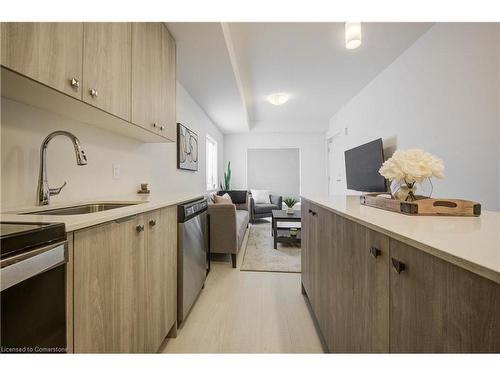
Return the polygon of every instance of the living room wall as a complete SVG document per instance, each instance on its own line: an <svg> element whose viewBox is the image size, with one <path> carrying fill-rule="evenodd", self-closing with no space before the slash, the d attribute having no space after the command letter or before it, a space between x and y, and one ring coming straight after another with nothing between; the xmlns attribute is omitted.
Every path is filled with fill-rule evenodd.
<svg viewBox="0 0 500 375"><path fill-rule="evenodd" d="M500 107L499 88L500 84L499 35L499 25L490 23L439 23L430 29L338 112L330 119L330 128L326 138L339 133L342 151L381 137L391 149L422 148L442 158L445 163L445 179L434 181L434 196L470 199L480 201L485 209L500 210L500 133Z"/></svg>
<svg viewBox="0 0 500 375"><path fill-rule="evenodd" d="M300 150L297 148L253 148L247 150L247 183L249 189L259 189L268 190L272 193L276 193L284 196L300 198Z"/></svg>
<svg viewBox="0 0 500 375"><path fill-rule="evenodd" d="M320 133L300 133L288 134L274 133L268 134L257 133L253 134L233 134L224 136L224 164L226 169L227 162L231 160L232 172L232 176L231 189L248 189L247 178L247 150L259 148L298 148L300 151L300 170L301 194L310 196L317 195L326 194L326 161L325 142L324 135ZM219 178L222 178L224 172L221 172Z"/></svg>

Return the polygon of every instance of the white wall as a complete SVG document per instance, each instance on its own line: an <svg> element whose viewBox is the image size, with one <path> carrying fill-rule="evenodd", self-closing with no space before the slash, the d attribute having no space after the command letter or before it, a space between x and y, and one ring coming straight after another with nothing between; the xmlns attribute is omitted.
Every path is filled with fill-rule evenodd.
<svg viewBox="0 0 500 375"><path fill-rule="evenodd" d="M327 137L340 132L342 146L345 150L382 136L388 148L422 148L441 157L445 163L445 180L435 180L434 196L462 198L476 200L482 203L485 209L500 210L500 196L499 113L500 109L499 86L500 63L499 56L499 28L497 24L436 24L368 85L355 97L331 118ZM348 136L343 132L348 128Z"/></svg>
<svg viewBox="0 0 500 375"><path fill-rule="evenodd" d="M247 150L247 184L250 189L261 189L286 196L298 198L300 195L300 150L296 148L253 148Z"/></svg>
<svg viewBox="0 0 500 375"><path fill-rule="evenodd" d="M302 134L298 133L292 134L266 134L258 133L256 134L241 134L225 135L224 140L224 156L225 164L224 168L227 168L227 162L231 160L232 174L231 188L238 189L246 189L250 188L247 184L247 150L255 148L298 148L300 151L300 162L301 194L313 195L322 194L326 194L326 179L325 140L323 134L314 133Z"/></svg>
<svg viewBox="0 0 500 375"><path fill-rule="evenodd" d="M50 132L60 129L72 132L79 138L88 158L88 165L77 167L71 142L63 137L55 137L48 146L48 176L51 187L58 187L65 179L68 183L59 196L50 198L53 203L61 203L69 201L93 199L112 196L116 200L136 193L141 182L149 182L152 193L161 194L189 192L197 193L205 191L205 139L207 131L218 143L220 165L222 169L223 151L223 136L206 115L180 84L177 84L177 120L198 133L200 162L198 172L183 171L176 169L176 143L164 144L147 144L80 122L62 117L52 113L2 98L1 111L1 182L2 194L1 198L2 210L36 204L36 192L39 169L39 150L41 142ZM112 178L112 163L121 164L121 178L116 180Z"/></svg>

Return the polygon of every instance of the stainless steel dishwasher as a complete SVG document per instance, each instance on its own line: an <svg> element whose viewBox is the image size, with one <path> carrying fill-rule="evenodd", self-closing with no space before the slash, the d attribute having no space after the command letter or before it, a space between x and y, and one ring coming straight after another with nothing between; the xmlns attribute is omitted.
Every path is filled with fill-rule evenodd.
<svg viewBox="0 0 500 375"><path fill-rule="evenodd" d="M199 199L178 206L178 291L177 318L179 324L184 321L189 312L199 295L205 283L207 272L207 210L208 204L206 199Z"/></svg>

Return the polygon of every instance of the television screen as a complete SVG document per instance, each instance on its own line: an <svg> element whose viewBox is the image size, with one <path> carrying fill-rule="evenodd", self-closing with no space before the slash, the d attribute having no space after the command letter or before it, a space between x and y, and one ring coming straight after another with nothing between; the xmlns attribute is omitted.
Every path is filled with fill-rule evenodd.
<svg viewBox="0 0 500 375"><path fill-rule="evenodd" d="M349 150L345 151L346 181L348 189L364 192L387 192L386 179L378 173L379 170L384 161L383 146L382 139L378 139Z"/></svg>

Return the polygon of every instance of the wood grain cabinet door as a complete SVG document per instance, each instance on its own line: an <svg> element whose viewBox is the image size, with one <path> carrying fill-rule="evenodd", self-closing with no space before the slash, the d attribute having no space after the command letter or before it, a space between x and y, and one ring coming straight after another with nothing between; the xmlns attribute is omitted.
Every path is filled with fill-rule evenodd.
<svg viewBox="0 0 500 375"><path fill-rule="evenodd" d="M133 23L132 28L132 104L131 121L144 128L166 137L171 137L174 142L176 129L175 118L175 45L165 26L161 23Z"/></svg>
<svg viewBox="0 0 500 375"><path fill-rule="evenodd" d="M152 353L157 351L170 329L176 321L177 311L177 236L176 232L177 218L175 206L151 212L146 215L146 228L145 273L145 308L146 312L145 343L146 352Z"/></svg>
<svg viewBox="0 0 500 375"><path fill-rule="evenodd" d="M132 27L131 23L99 23L84 23L83 85L83 101L128 121L130 120L131 100L131 48Z"/></svg>
<svg viewBox="0 0 500 375"><path fill-rule="evenodd" d="M317 293L318 295L317 282L319 277L318 272L318 238L317 213L313 210L317 207L309 202L306 202L302 208L302 218L301 229L304 236L301 241L303 245L301 259L305 262L302 265L302 282L312 308L316 315L317 312Z"/></svg>
<svg viewBox="0 0 500 375"><path fill-rule="evenodd" d="M176 48L175 41L164 24L162 27L162 46L161 50L163 55L162 60L167 62L162 66L163 70L162 75L165 78L162 81L162 89L164 101L161 107L162 111L161 116L161 122L164 127L163 130L160 126L160 134L174 142L176 141L176 133L177 129L176 122Z"/></svg>
<svg viewBox="0 0 500 375"><path fill-rule="evenodd" d="M331 273L331 299L332 321L329 348L332 352L351 353L358 353L389 352L389 275L388 271L389 251L389 241L388 237L370 230L363 226L337 215L335 221L335 232L337 236L331 261L333 265Z"/></svg>
<svg viewBox="0 0 500 375"><path fill-rule="evenodd" d="M6 67L51 87L77 98L82 99L81 81L82 77L82 55L83 33L83 23L17 23L1 22L1 64Z"/></svg>
<svg viewBox="0 0 500 375"><path fill-rule="evenodd" d="M139 215L128 218L121 222L113 222L76 231L74 235L74 349L76 353L144 353L144 266L144 215Z"/></svg>
<svg viewBox="0 0 500 375"><path fill-rule="evenodd" d="M430 353L451 353L500 352L500 285L391 238L390 246L391 258L390 287L391 299L391 311L390 344L391 352Z"/></svg>
<svg viewBox="0 0 500 375"><path fill-rule="evenodd" d="M315 294L317 311L316 316L324 339L327 344L331 341L333 332L332 325L332 285L333 279L332 279L334 267L333 260L335 241L335 223L336 215L325 209L316 206L317 215L314 217L317 221L317 251L318 255L315 261L316 275L315 284L317 291Z"/></svg>
<svg viewBox="0 0 500 375"><path fill-rule="evenodd" d="M309 233L311 229L310 226L311 225L310 220L311 220L309 212L309 202L303 199L301 203L301 279L303 291L306 293L310 293L310 271L311 273L310 266Z"/></svg>
<svg viewBox="0 0 500 375"><path fill-rule="evenodd" d="M311 212L309 212L310 224L310 228L308 240L308 244L310 257L310 287L311 291L308 295L312 308L318 321L320 321L322 312L321 310L320 297L320 281L321 277L320 272L320 262L322 261L321 254L319 233L320 225L319 226L320 221L323 217L322 213L317 205L311 203L310 208Z"/></svg>

